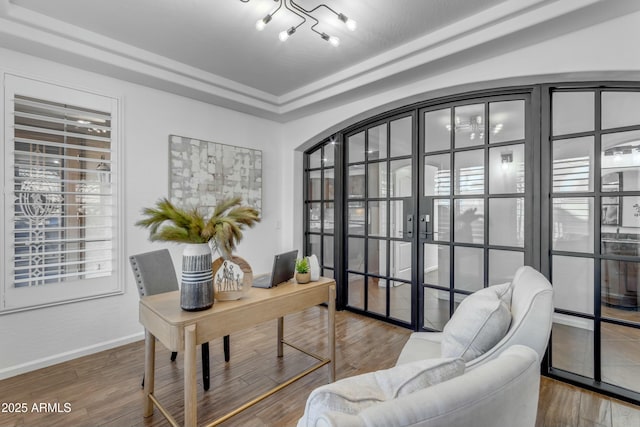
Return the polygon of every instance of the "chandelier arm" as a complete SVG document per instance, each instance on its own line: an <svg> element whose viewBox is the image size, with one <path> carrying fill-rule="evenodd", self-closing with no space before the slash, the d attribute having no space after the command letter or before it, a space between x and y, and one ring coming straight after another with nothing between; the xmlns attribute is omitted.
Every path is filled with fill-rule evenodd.
<svg viewBox="0 0 640 427"><path fill-rule="evenodd" d="M313 12L322 7L326 8L337 16L339 16L339 13L337 12L329 6L325 4L320 4L312 9L308 10L307 10L303 8L293 0L290 0L291 3L301 10L308 14L312 13Z"/></svg>
<svg viewBox="0 0 640 427"><path fill-rule="evenodd" d="M296 29L298 28L306 22L306 17L297 12L299 11L313 19L316 20L316 24L313 25L317 25L318 21L312 16L308 14L303 10L299 9L300 10L296 11L296 6L298 5L293 5L293 2L290 0L290 5L287 5L287 4L286 0L281 0L281 4L284 3L285 8L298 16L302 19L302 22L295 26L294 28Z"/></svg>
<svg viewBox="0 0 640 427"><path fill-rule="evenodd" d="M273 11L268 14L272 16L282 7L282 4L284 0L279 0L279 3L277 7ZM242 1L244 0L240 0ZM286 5L285 6L286 8Z"/></svg>
<svg viewBox="0 0 640 427"><path fill-rule="evenodd" d="M324 34L315 29L316 26L319 25L319 20L312 15L311 16L310 11L308 11L303 8L297 4L292 0L289 0L289 1L291 8L287 8L300 16L298 13L293 10L293 9L297 9L297 10L315 21L315 23L309 28L313 31L321 36ZM285 1L285 7L287 7L286 2L286 0Z"/></svg>

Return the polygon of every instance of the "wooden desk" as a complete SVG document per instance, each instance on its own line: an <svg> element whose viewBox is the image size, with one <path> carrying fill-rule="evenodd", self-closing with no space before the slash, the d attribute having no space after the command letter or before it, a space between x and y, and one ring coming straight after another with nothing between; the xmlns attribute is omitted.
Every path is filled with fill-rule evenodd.
<svg viewBox="0 0 640 427"><path fill-rule="evenodd" d="M335 381L335 303L336 289L334 279L320 278L319 281L301 285L291 282L269 289L251 288L245 297L236 301L215 302L211 309L191 313L180 309L179 291L142 297L139 306L139 318L145 329L145 373L143 411L145 418L153 414L153 404L157 407L172 425L179 426L175 420L154 396L155 344L156 338L171 351L184 351L184 377L185 427L193 427L197 426L196 346L250 327L262 322L278 319L278 329L277 356L282 357L284 343L319 360L317 364L293 378L207 425L209 427L217 425L295 381L325 365L329 365L329 382ZM307 352L284 340L283 321L284 316L326 302L328 303L328 343L329 355L325 358Z"/></svg>

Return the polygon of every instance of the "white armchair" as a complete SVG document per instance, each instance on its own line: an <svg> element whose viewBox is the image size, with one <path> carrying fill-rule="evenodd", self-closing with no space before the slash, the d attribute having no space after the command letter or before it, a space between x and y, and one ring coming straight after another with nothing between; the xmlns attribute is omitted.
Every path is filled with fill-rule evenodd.
<svg viewBox="0 0 640 427"><path fill-rule="evenodd" d="M525 266L518 269L512 281L511 288L512 295L510 304L511 322L505 336L501 339L490 349L478 357L467 362L467 370L472 369L495 358L509 347L518 344L533 348L541 361L546 349L551 331L553 312L553 295L552 286L543 275L531 267ZM443 357L441 351L443 336L443 332L417 332L412 334L403 348L396 364L402 364L418 360Z"/></svg>
<svg viewBox="0 0 640 427"><path fill-rule="evenodd" d="M378 402L366 402L360 410L345 410L349 405L337 404L313 409L309 407L319 389L313 392L308 401L304 416L299 420L298 427L479 427L494 427L498 426L519 427L534 427L536 421L540 381L538 356L535 351L525 346L513 346L491 360L464 374L399 397ZM365 374L347 379L352 381L372 375ZM339 387L342 380L324 387L329 388L335 385ZM315 417L308 417L310 410L316 413ZM390 370L402 368L398 366Z"/></svg>

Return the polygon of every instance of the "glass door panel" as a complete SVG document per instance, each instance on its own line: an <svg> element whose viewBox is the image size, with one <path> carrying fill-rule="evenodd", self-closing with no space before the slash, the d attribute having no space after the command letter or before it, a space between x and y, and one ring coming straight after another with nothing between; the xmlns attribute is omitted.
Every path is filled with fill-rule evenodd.
<svg viewBox="0 0 640 427"><path fill-rule="evenodd" d="M461 243L471 243L484 244L484 199L467 199L455 199L454 222L454 241Z"/></svg>
<svg viewBox="0 0 640 427"><path fill-rule="evenodd" d="M496 143L519 140L525 139L525 100L511 100L513 101L494 102L490 103L489 118L489 143Z"/></svg>
<svg viewBox="0 0 640 427"><path fill-rule="evenodd" d="M607 383L611 384L615 384L625 389L640 393L640 383L637 378L640 378L640 329L630 328L624 326L607 323L602 324L601 339L602 360L610 362L602 365L602 380Z"/></svg>
<svg viewBox="0 0 640 427"><path fill-rule="evenodd" d="M640 92L634 91L604 91L601 98L602 110L602 129L608 129L638 125L640 121L638 114L640 110Z"/></svg>
<svg viewBox="0 0 640 427"><path fill-rule="evenodd" d="M332 138L325 141L318 147L308 154L305 175L306 182L305 189L305 220L306 226L305 230L306 244L302 256L316 255L321 269L320 274L329 277L335 277L334 268L334 259L336 255L334 251L335 221L336 214L335 209L335 203L336 193L335 182L336 175L335 160L336 142Z"/></svg>
<svg viewBox="0 0 640 427"><path fill-rule="evenodd" d="M525 181L524 144L518 144L491 148L489 150L489 185L491 194L525 193Z"/></svg>
<svg viewBox="0 0 640 427"><path fill-rule="evenodd" d="M594 321L575 316L563 315L556 315L553 323L551 341L553 364L554 367L591 379L594 379L594 360L593 356L594 348Z"/></svg>
<svg viewBox="0 0 640 427"><path fill-rule="evenodd" d="M389 151L391 157L411 156L413 152L414 141L413 136L413 117L410 116L395 120L390 121L390 138L391 142Z"/></svg>
<svg viewBox="0 0 640 427"><path fill-rule="evenodd" d="M484 182L484 150L472 150L470 151L464 151L455 153L454 185L456 195L483 194L485 189Z"/></svg>
<svg viewBox="0 0 640 427"><path fill-rule="evenodd" d="M390 297L390 317L406 323L411 323L412 319L411 319L413 299L413 292L411 283L396 281L390 281Z"/></svg>
<svg viewBox="0 0 640 427"><path fill-rule="evenodd" d="M431 155L425 156L424 163L424 196L450 195L451 189L451 178L450 173L451 155L447 153L448 154Z"/></svg>
<svg viewBox="0 0 640 427"><path fill-rule="evenodd" d="M525 215L524 209L525 201L524 197L516 198L506 198L494 198L490 199L489 212L489 244L498 246L524 247Z"/></svg>
<svg viewBox="0 0 640 427"><path fill-rule="evenodd" d="M518 268L525 264L527 253L531 254L532 228L532 193L525 193L525 185L531 178L526 166L531 162L527 157L527 146L532 143L527 139L528 95L488 98L468 105L453 105L421 110L421 181L422 187L419 210L419 257L423 264L418 273L423 295L422 328L441 330L459 303L467 295L490 285L510 281Z"/></svg>
<svg viewBox="0 0 640 427"><path fill-rule="evenodd" d="M386 159L388 146L387 141L387 123L382 124L368 129L368 139L367 160L373 160Z"/></svg>
<svg viewBox="0 0 640 427"><path fill-rule="evenodd" d="M455 289L470 292L474 292L484 287L484 248L457 246L454 249L454 273L453 277Z"/></svg>
<svg viewBox="0 0 640 427"><path fill-rule="evenodd" d="M348 210L347 244L349 288L347 305L351 308L413 326L412 310L415 292L412 283L415 259L413 246L414 232L414 181L413 177L414 115L406 114L372 124L347 136L347 163L348 177L347 186Z"/></svg>
<svg viewBox="0 0 640 427"><path fill-rule="evenodd" d="M460 148L485 144L485 104L475 104L455 107L454 125L455 147Z"/></svg>
<svg viewBox="0 0 640 427"><path fill-rule="evenodd" d="M495 285L510 282L513 277L513 272L524 265L524 253L515 251L491 249L489 252L489 285Z"/></svg>
<svg viewBox="0 0 640 427"><path fill-rule="evenodd" d="M593 91L584 92L582 91L572 91L570 92L558 92L553 94L552 101L552 135L559 135L593 131L594 130L595 104L595 95Z"/></svg>
<svg viewBox="0 0 640 427"><path fill-rule="evenodd" d="M550 371L560 376L578 375L607 385L607 389L620 389L623 393L640 392L640 346L640 300L638 296L640 256L640 118L637 113L640 103L640 92L636 90L610 90L595 88L551 90L550 163L549 167L550 220L547 244L550 250L549 263L554 290L555 315L550 353Z"/></svg>
<svg viewBox="0 0 640 427"><path fill-rule="evenodd" d="M450 148L451 128L451 112L450 108L449 108L425 112L424 116L425 142L426 140L425 151L427 153L436 151L447 150Z"/></svg>

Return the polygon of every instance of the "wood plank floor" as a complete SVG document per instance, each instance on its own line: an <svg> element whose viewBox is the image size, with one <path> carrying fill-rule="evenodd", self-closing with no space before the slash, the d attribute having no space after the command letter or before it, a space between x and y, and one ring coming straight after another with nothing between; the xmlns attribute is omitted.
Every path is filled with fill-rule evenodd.
<svg viewBox="0 0 640 427"><path fill-rule="evenodd" d="M0 426L107 426L112 427L169 425L156 408L152 417L144 419L141 414L142 392L140 386L143 369L143 342L136 342L128 345L8 379L0 382L0 400L3 404L26 403L27 413L0 413ZM221 340L211 342L211 390L203 392L199 371L198 412L200 421L212 420L312 365L315 360L286 347L283 360L275 357L276 321L266 323L231 337L231 361L225 365ZM640 408L552 380L542 378L537 427L640 427ZM337 379L393 366L410 331L347 312L338 312L337 317ZM327 368L322 368L224 423L223 426L276 427L295 426L304 409L304 404L310 391L327 382ZM174 363L170 362L170 352L158 344L157 353L156 395L181 424L183 420L182 355ZM326 351L326 308L314 307L285 319L285 335L288 340L320 354ZM51 404L47 410L59 409L59 412L35 411L43 404Z"/></svg>

